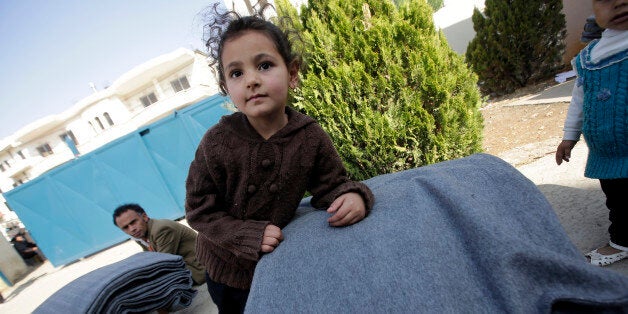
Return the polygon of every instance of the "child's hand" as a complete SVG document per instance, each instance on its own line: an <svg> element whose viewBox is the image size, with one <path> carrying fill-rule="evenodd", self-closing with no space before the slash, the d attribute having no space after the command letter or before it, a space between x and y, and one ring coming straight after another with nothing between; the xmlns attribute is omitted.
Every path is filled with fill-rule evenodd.
<svg viewBox="0 0 628 314"><path fill-rule="evenodd" d="M328 213L333 213L334 215L328 219L328 223L332 226L337 227L350 225L360 221L366 216L366 211L364 201L360 194L352 192L340 195L337 199L336 198L327 210Z"/></svg>
<svg viewBox="0 0 628 314"><path fill-rule="evenodd" d="M269 253L273 251L280 243L283 239L283 235L281 229L274 225L270 224L265 227L261 248L261 252L265 253Z"/></svg>
<svg viewBox="0 0 628 314"><path fill-rule="evenodd" d="M577 141L567 140L562 140L557 149L556 154L555 156L557 165L561 164L563 160L567 162L569 162L569 160L571 156L571 151L575 145L576 145Z"/></svg>

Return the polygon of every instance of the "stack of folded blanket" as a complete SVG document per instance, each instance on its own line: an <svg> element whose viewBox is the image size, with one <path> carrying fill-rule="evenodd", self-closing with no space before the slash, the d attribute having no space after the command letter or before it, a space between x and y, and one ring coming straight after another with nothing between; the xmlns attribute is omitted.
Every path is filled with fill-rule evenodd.
<svg viewBox="0 0 628 314"><path fill-rule="evenodd" d="M141 252L116 263L95 270L78 278L65 286L50 297L36 309L33 313L117 313L148 312L160 309L175 311L188 307L198 291L192 289L192 282L190 271L186 268L181 256L154 252Z"/></svg>

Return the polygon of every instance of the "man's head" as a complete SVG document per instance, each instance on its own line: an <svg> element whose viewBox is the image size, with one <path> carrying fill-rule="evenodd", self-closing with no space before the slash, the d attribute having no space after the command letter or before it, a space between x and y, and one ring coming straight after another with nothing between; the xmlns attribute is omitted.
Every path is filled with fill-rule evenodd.
<svg viewBox="0 0 628 314"><path fill-rule="evenodd" d="M124 204L115 209L113 216L113 220L114 224L127 234L136 238L146 238L148 229L148 224L149 218L142 207L136 204Z"/></svg>

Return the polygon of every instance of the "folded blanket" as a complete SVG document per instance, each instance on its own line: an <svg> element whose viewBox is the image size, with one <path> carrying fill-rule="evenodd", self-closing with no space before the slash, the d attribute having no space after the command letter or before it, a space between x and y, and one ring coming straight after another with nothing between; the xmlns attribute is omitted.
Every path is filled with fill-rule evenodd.
<svg viewBox="0 0 628 314"><path fill-rule="evenodd" d="M193 289L191 275L181 256L154 252L140 252L123 260L95 270L76 279L65 286L51 296L36 309L33 313L111 313L148 312L159 309L179 310L189 306L197 292Z"/></svg>
<svg viewBox="0 0 628 314"><path fill-rule="evenodd" d="M249 313L351 313L425 313L491 313L495 312L528 313L569 311L575 309L628 311L628 276L587 264L583 256L569 240L548 202L532 182L508 164L493 156L479 154L465 158L373 178L365 182L376 196L375 206L369 216L355 225L339 228L327 226L327 212L310 208L308 202L303 202L298 215L283 231L285 239L274 252L264 256L257 266L246 309Z"/></svg>

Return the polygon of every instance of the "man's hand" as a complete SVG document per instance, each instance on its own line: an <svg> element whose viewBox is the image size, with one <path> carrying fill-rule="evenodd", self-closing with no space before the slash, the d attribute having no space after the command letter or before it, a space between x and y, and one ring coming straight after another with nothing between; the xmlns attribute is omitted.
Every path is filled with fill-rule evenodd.
<svg viewBox="0 0 628 314"><path fill-rule="evenodd" d="M280 243L283 239L283 235L281 229L274 225L270 224L265 227L261 248L261 252L265 253L269 253L273 251Z"/></svg>
<svg viewBox="0 0 628 314"><path fill-rule="evenodd" d="M337 227L350 225L360 221L366 216L366 211L364 201L359 193L350 192L341 195L333 202L327 210L327 212L334 214L328 219L328 223L332 226Z"/></svg>
<svg viewBox="0 0 628 314"><path fill-rule="evenodd" d="M569 162L571 156L571 152L574 146L576 145L577 141L567 140L562 140L557 149L556 154L555 156L557 165L561 164L563 160L567 162Z"/></svg>

